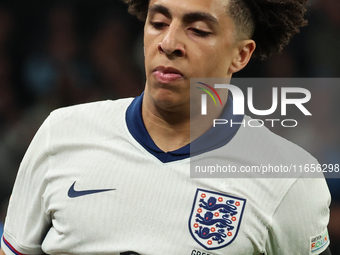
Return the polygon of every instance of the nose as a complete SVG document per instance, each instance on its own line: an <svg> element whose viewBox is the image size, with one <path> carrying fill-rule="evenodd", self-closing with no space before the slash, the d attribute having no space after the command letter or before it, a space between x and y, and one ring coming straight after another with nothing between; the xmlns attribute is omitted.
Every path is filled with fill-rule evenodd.
<svg viewBox="0 0 340 255"><path fill-rule="evenodd" d="M158 44L158 48L159 52L168 56L169 57L175 56L178 57L183 57L185 54L185 47L183 41L181 28L179 25L171 24L168 28L166 32L166 34L162 41Z"/></svg>

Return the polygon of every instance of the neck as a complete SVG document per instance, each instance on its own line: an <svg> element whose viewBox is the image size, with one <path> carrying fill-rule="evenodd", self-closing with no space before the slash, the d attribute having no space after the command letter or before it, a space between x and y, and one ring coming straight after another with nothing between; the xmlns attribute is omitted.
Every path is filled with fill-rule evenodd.
<svg viewBox="0 0 340 255"><path fill-rule="evenodd" d="M176 150L190 143L190 113L181 112L173 111L166 110L159 107L148 100L148 95L144 94L142 110L142 115L145 126L148 132L152 139L159 148L165 152L172 151Z"/></svg>
<svg viewBox="0 0 340 255"><path fill-rule="evenodd" d="M142 110L142 117L146 128L154 143L162 150L166 152L177 150L183 147L203 134L212 127L212 121L220 116L223 109L223 107L216 110L216 108L210 107L214 112L205 116L201 115L200 111L190 112L190 102L186 107L185 105L178 107L175 109L165 109L158 106L151 99L148 94L147 89L144 94ZM192 108L200 109L200 106ZM225 97L224 103L228 100Z"/></svg>

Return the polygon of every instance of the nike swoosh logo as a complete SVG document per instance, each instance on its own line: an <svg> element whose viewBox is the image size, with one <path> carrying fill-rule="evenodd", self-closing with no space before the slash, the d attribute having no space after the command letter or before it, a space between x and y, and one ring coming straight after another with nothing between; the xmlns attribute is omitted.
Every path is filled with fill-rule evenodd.
<svg viewBox="0 0 340 255"><path fill-rule="evenodd" d="M72 185L68 191L68 195L70 198L74 198L91 194L99 193L104 192L115 190L117 189L106 189L90 190L76 191L74 188L76 181L72 184Z"/></svg>

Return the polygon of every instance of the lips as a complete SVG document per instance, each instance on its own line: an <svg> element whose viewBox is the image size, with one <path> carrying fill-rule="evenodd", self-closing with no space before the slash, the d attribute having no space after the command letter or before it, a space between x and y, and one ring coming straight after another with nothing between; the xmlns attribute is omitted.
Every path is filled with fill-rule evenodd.
<svg viewBox="0 0 340 255"><path fill-rule="evenodd" d="M174 68L170 67L158 66L160 67L155 68L153 72L153 74L157 81L161 83L169 83L177 81L181 79L183 79L183 74L178 70Z"/></svg>

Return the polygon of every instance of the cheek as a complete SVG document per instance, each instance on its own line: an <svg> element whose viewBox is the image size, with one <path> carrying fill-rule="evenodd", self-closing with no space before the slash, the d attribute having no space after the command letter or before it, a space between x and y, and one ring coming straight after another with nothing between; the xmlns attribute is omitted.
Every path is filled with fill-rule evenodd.
<svg viewBox="0 0 340 255"><path fill-rule="evenodd" d="M225 75L228 71L229 67L231 63L233 49L231 44L224 40L210 40L212 41L194 42L188 47L189 52L188 56L192 56L190 63L196 67L196 71L200 76L204 75L207 77Z"/></svg>
<svg viewBox="0 0 340 255"><path fill-rule="evenodd" d="M210 70L214 73L216 77L220 77L227 74L230 66L232 62L232 51L224 45L223 46L217 47L216 47L210 52L209 56L208 65Z"/></svg>
<svg viewBox="0 0 340 255"><path fill-rule="evenodd" d="M230 56L229 56L223 52L217 51L214 49L212 50L208 50L202 51L201 50L202 54L196 54L196 59L193 61L191 61L196 68L195 67L196 72L195 77L206 77L217 78L225 76L227 73L231 62L230 60Z"/></svg>
<svg viewBox="0 0 340 255"><path fill-rule="evenodd" d="M153 30L149 28L145 28L144 31L144 40L143 38L144 43L145 55L152 49L157 49L157 47L155 47L155 45L157 46L158 42L159 32Z"/></svg>
<svg viewBox="0 0 340 255"><path fill-rule="evenodd" d="M152 43L152 40L150 35L145 34L144 37L144 51L145 57L149 51L150 48Z"/></svg>
<svg viewBox="0 0 340 255"><path fill-rule="evenodd" d="M152 36L148 35L147 35L145 36L144 37L144 58L145 66L146 70L148 67L148 63L149 65L152 59L152 56L154 56L158 49L157 48L156 38Z"/></svg>

